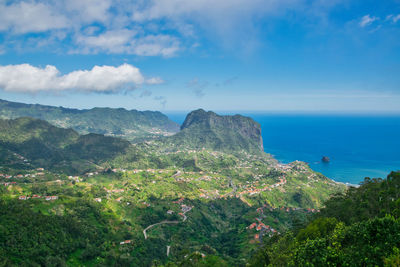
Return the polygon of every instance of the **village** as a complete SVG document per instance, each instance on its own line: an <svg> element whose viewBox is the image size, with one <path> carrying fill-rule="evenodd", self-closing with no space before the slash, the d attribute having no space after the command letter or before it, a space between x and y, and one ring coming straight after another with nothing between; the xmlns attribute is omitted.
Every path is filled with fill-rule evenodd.
<svg viewBox="0 0 400 267"><path fill-rule="evenodd" d="M143 169L133 168L106 168L90 171L80 175L65 175L51 172L40 167L22 172L0 173L0 183L14 194L19 201L43 200L47 203L62 203L67 196L55 194L43 194L31 193L31 186L44 186L50 188L58 188L56 192L63 192L62 188L75 188L87 193L96 189L92 194L92 202L104 205L123 214L128 214L130 206L140 207L146 209L157 209L159 204L153 202L149 196L155 195L159 198L172 198L170 204L164 203L165 209L165 218L142 228L145 241L150 236L156 236L157 231L151 230L160 225L180 225L190 220L188 213L196 207L186 204L185 200L191 201L197 199L204 201L213 201L221 199L237 198L250 208L256 210L257 214L253 222L246 227L249 235L249 242L262 242L263 237L281 233L276 227L263 222L266 214L279 211L285 213L298 212L315 213L320 211L313 208L301 208L294 206L271 205L265 204L256 208L259 202L257 197L263 194L262 199L269 195L281 194L292 188L291 181L294 177L304 177L305 181L302 186L309 187L309 183L318 182L319 177L302 162L296 162L285 164L270 160L266 167L261 168L253 164L257 157L246 153L244 158L229 168L221 168L217 171L211 170L189 171L177 168L156 169L152 168ZM225 153L193 150L185 153L205 153L217 159L224 156ZM131 239L118 241L119 246L135 245L135 241ZM233 171L238 174L232 178L228 175L229 171ZM170 251L170 245L167 245L167 255ZM184 153L181 151L164 153Z"/></svg>
<svg viewBox="0 0 400 267"><path fill-rule="evenodd" d="M273 179L278 180L274 183L270 183L271 179L266 175L260 174L258 168L251 165L249 161L245 160L238 163L233 169L246 169L247 172L254 170L253 179L244 181L238 180L233 183L232 179L218 172L210 171L201 171L197 172L171 169L134 169L130 170L121 168L116 168L110 169L111 173L122 173L127 179L125 185L121 187L115 188L113 184L103 187L106 193L106 198L110 199L112 194L121 194L128 190L134 190L139 192L149 186L149 184L165 183L166 179L157 175L165 175L162 177L170 177L177 183L185 183L192 184L193 195L203 199L209 200L228 197L232 196L238 198L251 205L246 198L265 192L270 192L275 189L285 190L283 188L288 182L286 175L292 176L305 175L310 182L318 181L318 177L302 162L294 162L290 164L283 164L275 162L268 167L269 171L273 171L281 175ZM0 173L0 183L5 186L15 186L20 183L19 180L25 178L42 178L46 175L52 175L43 168L36 168L28 173L15 175ZM109 170L100 170L98 171L88 172L81 176L69 176L66 178L75 184L82 183L88 184L90 179L96 179L97 176L102 175ZM131 183L129 177L141 177L144 173L151 174L153 178L148 179L134 179L138 183ZM58 179L51 181L33 181L30 183L65 183L65 180L60 180L60 175L54 174ZM213 152L212 155L216 157L220 156L221 152ZM98 197L93 199L97 202L101 202L102 198ZM29 199L29 196L20 195L21 199ZM121 203L123 196L119 196L116 201ZM144 198L138 201L148 204ZM29 184L29 181L25 181L21 184ZM250 158L255 156L247 155L246 157ZM310 186L306 183L305 186Z"/></svg>
<svg viewBox="0 0 400 267"><path fill-rule="evenodd" d="M264 214L265 210L270 212L277 211L282 211L288 213L298 211L300 211L308 213L317 213L321 211L318 209L305 208L284 207L284 206L276 208L277 207L272 207L267 204L265 204L261 207L257 208L258 217L254 218L256 222L254 222L245 229L251 230L255 230L259 233L254 234L254 240L259 242L263 242L262 241L263 236L267 235L270 237L275 234L280 234L280 232L268 225L265 225L262 221L265 216Z"/></svg>

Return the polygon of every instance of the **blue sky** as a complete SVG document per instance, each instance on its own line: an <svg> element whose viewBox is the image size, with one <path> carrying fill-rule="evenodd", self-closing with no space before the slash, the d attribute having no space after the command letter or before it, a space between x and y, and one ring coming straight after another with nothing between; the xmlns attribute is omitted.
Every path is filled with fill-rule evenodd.
<svg viewBox="0 0 400 267"><path fill-rule="evenodd" d="M371 1L367 0L160 0L115 1L107 0L68 0L14 1L0 0L0 98L13 101L82 108L98 106L121 107L131 109L172 111L197 109L246 111L313 112L400 113L400 0Z"/></svg>

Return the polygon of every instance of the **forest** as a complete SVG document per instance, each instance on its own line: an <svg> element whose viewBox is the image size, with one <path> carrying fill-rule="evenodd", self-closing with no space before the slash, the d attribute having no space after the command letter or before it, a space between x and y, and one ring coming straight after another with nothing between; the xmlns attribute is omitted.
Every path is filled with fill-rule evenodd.
<svg viewBox="0 0 400 267"><path fill-rule="evenodd" d="M400 258L400 172L392 172L384 179L374 179L366 178L359 187L350 187L346 193L335 195L326 202L325 207L306 224L297 226L284 234L275 236L264 243L263 248L258 251L249 262L250 266L399 266Z"/></svg>

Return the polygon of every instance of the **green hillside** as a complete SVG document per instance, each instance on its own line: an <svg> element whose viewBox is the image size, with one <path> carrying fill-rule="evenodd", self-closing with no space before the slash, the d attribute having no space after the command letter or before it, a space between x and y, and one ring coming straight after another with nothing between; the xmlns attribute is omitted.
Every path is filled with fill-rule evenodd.
<svg viewBox="0 0 400 267"><path fill-rule="evenodd" d="M58 169L68 172L81 172L90 169L96 168L96 165L111 159L124 152L130 146L129 142L118 138L108 137L97 134L80 135L72 129L65 129L56 127L46 122L41 120L24 117L12 120L4 120L0 119L0 148L8 154L17 154L25 159L25 163L29 163L31 166L44 167L55 170Z"/></svg>
<svg viewBox="0 0 400 267"><path fill-rule="evenodd" d="M294 228L283 235L274 238L265 242L264 247L251 260L252 266L400 266L400 172L393 172L385 179L374 179L366 178L359 188L351 188L344 194L339 194L326 201L326 207L305 226Z"/></svg>
<svg viewBox="0 0 400 267"><path fill-rule="evenodd" d="M126 170L122 169L108 170L73 177L69 177L59 172L41 171L34 169L17 170L2 168L0 172L13 178L0 178L1 183L16 183L0 187L1 196L0 229L0 260L8 266L28 265L65 264L71 266L93 265L120 266L151 266L155 263L180 262L188 255L202 253L215 260L226 262L230 266L244 266L250 256L257 250L262 239L284 232L316 212L317 208L326 196L317 194L322 191L327 195L344 189L340 185L326 184L326 180L314 181L315 187L296 195L296 187L301 184L294 168L292 173L287 173L287 183L268 191L252 194L255 188L264 189L263 183L276 184L280 181L273 176L245 181L240 176L233 179L224 172L200 171L195 172L172 168L166 169ZM47 201L42 196L58 196L56 200ZM259 226L264 225L261 231L250 227L253 223ZM28 200L18 200L22 196L29 196ZM127 245L119 243L126 240L132 241ZM165 254L168 245L170 249L170 255ZM142 233L146 229L147 238ZM301 198L311 200L302 202ZM255 168L249 172L257 172Z"/></svg>
<svg viewBox="0 0 400 267"><path fill-rule="evenodd" d="M85 110L72 109L59 107L18 103L0 100L0 118L7 119L12 119L20 117L32 117L47 121L56 126L64 128L71 128L82 134L95 133L118 137L122 137L133 142L137 142L175 134L179 129L179 125L172 121L166 116L160 112L119 109L105 108L96 108Z"/></svg>

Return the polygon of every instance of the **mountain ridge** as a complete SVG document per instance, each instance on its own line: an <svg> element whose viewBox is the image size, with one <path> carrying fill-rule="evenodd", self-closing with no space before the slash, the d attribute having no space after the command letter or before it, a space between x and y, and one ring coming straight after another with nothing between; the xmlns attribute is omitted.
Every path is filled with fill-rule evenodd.
<svg viewBox="0 0 400 267"><path fill-rule="evenodd" d="M42 166L53 169L62 169L68 172L79 172L83 169L93 169L97 164L114 157L122 153L131 145L128 141L118 138L91 133L86 135L79 135L75 130L62 128L57 127L43 120L27 117L22 117L8 120L0 119L0 147L4 150L21 155L25 158L29 159L33 166Z"/></svg>
<svg viewBox="0 0 400 267"><path fill-rule="evenodd" d="M64 128L72 128L81 134L94 133L118 137L122 137L132 142L139 142L173 134L179 131L179 125L171 120L164 114L158 111L139 111L134 109L130 110L122 108L106 108L97 107L90 109L76 109L36 104L27 104L2 100L0 98L0 118L7 119L14 119L20 117L31 117L44 120L49 122L56 126Z"/></svg>

